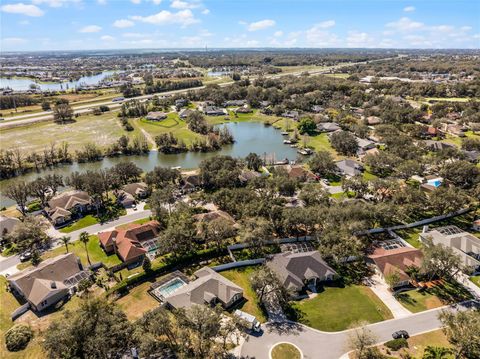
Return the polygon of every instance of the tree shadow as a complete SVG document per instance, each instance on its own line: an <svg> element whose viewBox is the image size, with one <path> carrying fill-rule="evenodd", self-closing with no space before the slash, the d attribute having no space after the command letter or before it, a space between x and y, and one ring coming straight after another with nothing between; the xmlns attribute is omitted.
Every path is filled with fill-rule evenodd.
<svg viewBox="0 0 480 359"><path fill-rule="evenodd" d="M304 328L299 324L294 322L288 321L283 321L281 322L270 322L265 325L267 329L271 332L281 335L289 334L290 335L300 335L300 333L304 331Z"/></svg>

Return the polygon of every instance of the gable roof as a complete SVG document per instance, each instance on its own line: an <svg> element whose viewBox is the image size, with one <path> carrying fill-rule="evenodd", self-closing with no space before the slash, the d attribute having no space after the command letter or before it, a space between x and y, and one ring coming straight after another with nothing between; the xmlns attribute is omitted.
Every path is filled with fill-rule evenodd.
<svg viewBox="0 0 480 359"><path fill-rule="evenodd" d="M49 296L67 288L66 280L82 271L79 264L78 258L72 253L68 253L52 258L48 259L42 262L36 267L31 267L8 277L8 281L14 284L23 294L26 298L36 306Z"/></svg>
<svg viewBox="0 0 480 359"><path fill-rule="evenodd" d="M353 160L347 159L346 160L342 160L337 162L336 163L337 168L343 173L352 176L361 174L362 169L363 171L363 166L359 163Z"/></svg>
<svg viewBox="0 0 480 359"><path fill-rule="evenodd" d="M367 256L372 259L384 276L390 275L395 272L399 273L400 280L408 280L409 277L406 271L410 266L420 267L423 259L423 253L418 249L407 247L401 247L393 249L385 249L381 247L377 247L371 255Z"/></svg>
<svg viewBox="0 0 480 359"><path fill-rule="evenodd" d="M208 267L204 267L195 272L197 279L180 288L165 300L174 308L189 307L195 304L203 304L210 301L215 298L225 304L230 303L234 296L237 294L243 295L243 289L237 285L216 272L212 269Z"/></svg>
<svg viewBox="0 0 480 359"><path fill-rule="evenodd" d="M194 219L200 222L210 222L214 220L222 218L229 222L229 223L234 224L236 223L232 216L230 216L227 212L220 210L214 210L216 211L211 211L206 213L202 213L194 215Z"/></svg>
<svg viewBox="0 0 480 359"><path fill-rule="evenodd" d="M139 195L146 191L148 187L144 182L137 182L135 183L131 183L124 186L123 187L123 191L129 194L134 197Z"/></svg>
<svg viewBox="0 0 480 359"><path fill-rule="evenodd" d="M69 210L78 204L83 205L91 203L91 199L87 192L76 190L65 192L51 199L48 203L49 212L52 213L58 208L63 208L61 209Z"/></svg>
<svg viewBox="0 0 480 359"><path fill-rule="evenodd" d="M329 276L335 275L336 273L322 258L318 251L311 251L307 252L295 253L285 252L274 255L272 259L268 260L266 264L277 275L284 286L288 289L301 290L304 286L306 280L317 278L321 280Z"/></svg>

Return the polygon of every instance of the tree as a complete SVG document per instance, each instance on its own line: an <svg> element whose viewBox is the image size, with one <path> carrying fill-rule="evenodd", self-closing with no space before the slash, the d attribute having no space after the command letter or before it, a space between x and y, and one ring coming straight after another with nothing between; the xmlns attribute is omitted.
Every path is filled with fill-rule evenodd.
<svg viewBox="0 0 480 359"><path fill-rule="evenodd" d="M71 237L67 236L64 236L60 237L60 239L65 246L67 254L69 252L68 245L68 244L71 240Z"/></svg>
<svg viewBox="0 0 480 359"><path fill-rule="evenodd" d="M212 190L222 188L229 188L239 186L239 176L241 172L240 167L240 162L237 160L229 156L216 156L205 160L200 163L200 177L203 187L208 190Z"/></svg>
<svg viewBox="0 0 480 359"><path fill-rule="evenodd" d="M25 349L28 344L33 337L33 332L31 328L27 325L23 324L15 324L9 330L5 332L5 344L8 351L13 352L19 351Z"/></svg>
<svg viewBox="0 0 480 359"><path fill-rule="evenodd" d="M87 256L87 260L90 266L91 264L91 260L90 262L89 254L88 250L87 245L90 239L88 232L82 231L79 236L80 243L81 241L84 245Z"/></svg>
<svg viewBox="0 0 480 359"><path fill-rule="evenodd" d="M178 170L165 167L156 166L152 171L147 173L145 179L146 183L150 186L159 188L164 186L167 184L175 184L181 178L180 173Z"/></svg>
<svg viewBox="0 0 480 359"><path fill-rule="evenodd" d="M322 177L326 177L330 176L334 174L336 170L336 166L332 156L329 152L325 151L319 151L310 159L309 164L311 170L318 175Z"/></svg>
<svg viewBox="0 0 480 359"><path fill-rule="evenodd" d="M16 180L8 185L4 190L3 193L5 196L13 200L17 203L17 207L24 217L27 211L26 204L30 193L30 189L28 185L25 181L20 180Z"/></svg>
<svg viewBox="0 0 480 359"><path fill-rule="evenodd" d="M445 187L441 186L443 187L438 188L431 194L429 204L430 209L437 215L441 215L453 212L466 207L470 204L470 200L467 194L463 191L455 187Z"/></svg>
<svg viewBox="0 0 480 359"><path fill-rule="evenodd" d="M480 358L480 311L477 309L466 311L462 311L454 312L446 310L442 311L439 318L443 325L443 330L449 341L454 347L453 351L455 358L462 358L471 359Z"/></svg>
<svg viewBox="0 0 480 359"><path fill-rule="evenodd" d="M41 177L39 177L34 180L28 184L29 188L30 195L39 199L41 204L43 208L47 206L47 202L51 197L51 191L46 180Z"/></svg>
<svg viewBox="0 0 480 359"><path fill-rule="evenodd" d="M298 197L300 200L304 201L307 206L316 206L320 205L324 206L328 206L330 202L330 197L329 193L324 190L319 184L313 183L304 184Z"/></svg>
<svg viewBox="0 0 480 359"><path fill-rule="evenodd" d="M41 107L43 111L49 111L51 108L50 102L46 100L42 101Z"/></svg>
<svg viewBox="0 0 480 359"><path fill-rule="evenodd" d="M156 214L162 212L161 207L167 207L169 215L172 211L172 205L176 202L175 189L172 185L166 185L165 187L155 190L151 195L149 202L153 212Z"/></svg>
<svg viewBox="0 0 480 359"><path fill-rule="evenodd" d="M133 327L129 322L124 312L115 304L104 299L95 298L81 302L80 307L73 312L68 310L63 313L62 318L53 321L45 333L44 347L49 354L51 358L114 358L126 352L132 345L132 341Z"/></svg>
<svg viewBox="0 0 480 359"><path fill-rule="evenodd" d="M47 222L39 217L26 217L21 223L17 224L9 235L10 240L15 243L19 251L24 251L28 250L36 252L37 248L46 244L47 244L50 238L48 236L45 232L49 226Z"/></svg>
<svg viewBox="0 0 480 359"><path fill-rule="evenodd" d="M399 283L401 279L400 275L396 267L392 269L392 271L385 276L385 280L388 285L389 285L390 289L392 289L396 286L395 285Z"/></svg>
<svg viewBox="0 0 480 359"><path fill-rule="evenodd" d="M443 347L429 346L427 346L424 351L422 359L446 359L450 356L451 352L451 349Z"/></svg>
<svg viewBox="0 0 480 359"><path fill-rule="evenodd" d="M476 184L480 182L480 169L473 164L467 161L461 160L447 163L443 168L441 172L442 176L446 179L451 182L456 186L466 189L473 187Z"/></svg>
<svg viewBox="0 0 480 359"><path fill-rule="evenodd" d="M330 140L331 144L339 153L344 155L349 156L355 155L358 149L358 142L354 135L347 131L337 131L330 136Z"/></svg>
<svg viewBox="0 0 480 359"><path fill-rule="evenodd" d="M307 117L300 120L297 126L298 129L300 134L313 134L315 133L317 128L315 122L312 118L308 117Z"/></svg>
<svg viewBox="0 0 480 359"><path fill-rule="evenodd" d="M429 275L430 279L436 276L445 279L450 279L463 269L462 259L455 253L451 247L444 246L440 244L434 244L431 239L427 238L423 249L424 257L422 264L422 271L428 275Z"/></svg>
<svg viewBox="0 0 480 359"><path fill-rule="evenodd" d="M377 338L370 330L366 328L367 323L357 323L357 328L350 332L348 339L347 345L350 350L354 351L355 358L360 359L366 359L371 358L370 352L374 349L370 348L377 342Z"/></svg>
<svg viewBox="0 0 480 359"><path fill-rule="evenodd" d="M254 254L258 255L262 253L263 247L266 241L271 238L272 234L271 226L269 222L263 218L255 217L257 218L247 218L243 223L243 224L240 236L243 242L250 244L250 250L252 250Z"/></svg>
<svg viewBox="0 0 480 359"><path fill-rule="evenodd" d="M245 159L247 166L250 170L258 171L262 165L263 163L262 159L255 153L249 153L246 157Z"/></svg>
<svg viewBox="0 0 480 359"><path fill-rule="evenodd" d="M273 271L267 266L263 266L252 274L250 278L252 287L257 294L260 302L263 302L268 298L275 301L283 308L287 305L290 298L290 294L285 288Z"/></svg>
<svg viewBox="0 0 480 359"><path fill-rule="evenodd" d="M142 169L140 168L131 161L125 161L117 164L113 167L110 170L119 181L123 185L133 182L137 181L142 173Z"/></svg>
<svg viewBox="0 0 480 359"><path fill-rule="evenodd" d="M195 249L195 241L197 230L191 209L184 205L180 205L169 215L167 227L160 236L159 246L162 253L172 253L173 257L178 257L188 253Z"/></svg>
<svg viewBox="0 0 480 359"><path fill-rule="evenodd" d="M149 258L146 255L143 261L142 266L143 270L147 273L150 273L152 268L151 262Z"/></svg>
<svg viewBox="0 0 480 359"><path fill-rule="evenodd" d="M53 114L54 122L58 123L63 124L66 122L72 121L74 112L71 106L67 103L59 103L61 104L56 104L53 109Z"/></svg>

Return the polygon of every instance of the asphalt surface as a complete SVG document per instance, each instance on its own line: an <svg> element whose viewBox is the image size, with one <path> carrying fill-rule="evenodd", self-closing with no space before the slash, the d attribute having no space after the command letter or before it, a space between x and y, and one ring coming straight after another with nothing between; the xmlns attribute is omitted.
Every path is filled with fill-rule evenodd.
<svg viewBox="0 0 480 359"><path fill-rule="evenodd" d="M241 350L241 354L243 358L269 359L269 352L273 345L279 342L289 342L293 343L299 347L303 353L303 359L338 359L345 353L349 351L348 346L348 338L352 330L337 332L323 332L295 323L285 323L268 323L262 326L264 330L263 334L259 336L250 336L248 340L244 343ZM398 330L406 330L411 336L441 328L441 324L438 318L438 314L443 310L465 310L468 308L468 304L452 307L447 307L439 308L423 312L402 318L389 320L369 325L367 327L377 338L379 344L392 339L391 334Z"/></svg>

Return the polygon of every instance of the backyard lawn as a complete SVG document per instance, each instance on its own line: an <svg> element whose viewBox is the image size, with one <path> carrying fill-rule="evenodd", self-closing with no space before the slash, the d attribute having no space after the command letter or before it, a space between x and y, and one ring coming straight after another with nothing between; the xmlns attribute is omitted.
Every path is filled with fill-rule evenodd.
<svg viewBox="0 0 480 359"><path fill-rule="evenodd" d="M98 237L95 235L91 235L87 246L89 256L91 263L102 262L108 267L110 267L121 263L120 259L114 254L107 256L101 247L100 248ZM88 265L87 256L84 244L77 240L68 244L69 252L75 253L80 259L83 265L86 266ZM57 256L61 254L65 254L66 252L65 246L61 246L53 249L46 252L41 256L43 260ZM30 262L25 262L19 264L16 268L23 269L30 266Z"/></svg>
<svg viewBox="0 0 480 359"><path fill-rule="evenodd" d="M340 331L348 328L359 321L365 321L372 323L381 321L393 318L392 313L372 291L368 287L356 285L353 285L342 288L338 287L324 287L324 291L320 292L317 296L311 299L305 299L298 302L292 302L294 314L298 318L291 318L311 327L323 331Z"/></svg>
<svg viewBox="0 0 480 359"><path fill-rule="evenodd" d="M395 233L397 234L414 247L416 248L420 248L422 247L422 243L419 238L419 234L421 233L421 227L416 227L418 228L412 228L400 230L396 230Z"/></svg>
<svg viewBox="0 0 480 359"><path fill-rule="evenodd" d="M63 233L68 233L90 226L99 223L98 219L92 215L88 215L86 216L81 218L77 220L71 224L60 229L58 230Z"/></svg>
<svg viewBox="0 0 480 359"><path fill-rule="evenodd" d="M266 317L259 305L258 297L252 288L250 283L250 279L251 274L255 271L256 267L246 267L244 268L234 269L226 271L219 273L236 284L243 288L244 293L243 294L246 301L234 309L239 309L250 314L255 316L260 322L266 322Z"/></svg>
<svg viewBox="0 0 480 359"><path fill-rule="evenodd" d="M435 308L469 299L472 297L467 290L461 285L457 283L451 283L447 282L442 285L439 285L432 288L420 291L414 290L404 292L398 295L397 298L402 305L410 311L415 313Z"/></svg>
<svg viewBox="0 0 480 359"><path fill-rule="evenodd" d="M116 304L117 303L120 307L127 315L128 319L133 320L137 319L142 316L145 311L151 310L159 306L161 304L151 296L147 291L149 289L151 282L146 282L130 290L127 295L124 296L117 300Z"/></svg>

